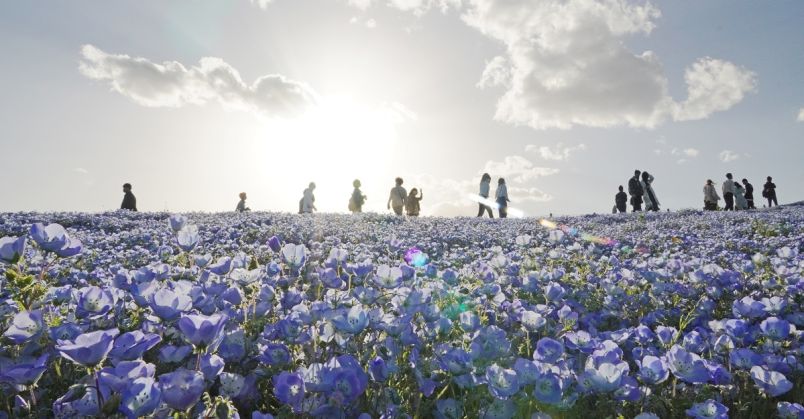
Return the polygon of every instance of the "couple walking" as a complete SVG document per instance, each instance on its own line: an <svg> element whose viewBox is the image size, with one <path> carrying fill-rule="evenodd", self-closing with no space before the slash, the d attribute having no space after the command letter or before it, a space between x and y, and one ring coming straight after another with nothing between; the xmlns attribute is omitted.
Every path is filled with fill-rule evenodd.
<svg viewBox="0 0 804 419"><path fill-rule="evenodd" d="M642 172L639 170L635 170L634 175L628 182L628 194L631 196L630 201L633 212L642 211L642 205L644 201L646 211L660 211L659 202L652 186L654 179L652 175L647 172ZM625 197L622 186L619 187L620 192L616 195L615 200L618 212L626 212Z"/></svg>
<svg viewBox="0 0 804 419"><path fill-rule="evenodd" d="M403 215L403 209L407 216L412 217L419 216L420 210L420 202L423 198L423 190L420 194L418 189L416 188L411 189L409 195L406 190L402 185L404 181L400 176L395 179L395 186L390 191L387 206L388 209L393 209L394 213L399 216Z"/></svg>
<svg viewBox="0 0 804 419"><path fill-rule="evenodd" d="M493 214L491 206L487 205L490 191L491 176L487 173L482 174L479 190L480 199L477 217L482 217L486 211L491 219L493 218ZM508 197L507 188L504 178L499 178L497 188L495 194L495 201L499 214L499 218L507 218L507 207L510 200Z"/></svg>

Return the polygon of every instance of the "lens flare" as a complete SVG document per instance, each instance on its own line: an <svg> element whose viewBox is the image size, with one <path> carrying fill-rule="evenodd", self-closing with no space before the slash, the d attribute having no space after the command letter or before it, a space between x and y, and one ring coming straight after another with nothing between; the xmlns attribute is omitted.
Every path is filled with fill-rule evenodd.
<svg viewBox="0 0 804 419"><path fill-rule="evenodd" d="M404 259L409 265L416 267L421 267L427 264L429 257L423 252L416 247L412 247L405 252Z"/></svg>
<svg viewBox="0 0 804 419"><path fill-rule="evenodd" d="M472 194L467 194L468 200L488 206L492 209L499 210L500 206L497 202L491 199L482 197L478 195ZM508 206L507 211L508 215L513 218L522 218L525 216L524 211L513 207Z"/></svg>
<svg viewBox="0 0 804 419"><path fill-rule="evenodd" d="M538 222L541 226L551 230L558 230L569 236L578 237L582 240L606 246L613 246L617 244L617 242L610 238L596 236L588 233L582 232L576 228L561 224L560 225L552 221L546 219L542 219Z"/></svg>

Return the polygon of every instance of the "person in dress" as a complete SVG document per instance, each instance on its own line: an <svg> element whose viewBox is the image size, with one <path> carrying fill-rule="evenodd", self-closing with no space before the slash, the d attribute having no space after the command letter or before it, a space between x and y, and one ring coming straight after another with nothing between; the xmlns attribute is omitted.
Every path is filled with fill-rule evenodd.
<svg viewBox="0 0 804 419"><path fill-rule="evenodd" d="M748 205L748 209L755 209L754 199L753 194L754 189L752 184L748 182L749 181L743 177L742 182L745 188L745 192L744 196L746 200Z"/></svg>
<svg viewBox="0 0 804 419"><path fill-rule="evenodd" d="M627 210L627 203L628 197L624 190L623 186L621 184L619 187L619 192L615 196L615 203L617 211L624 214Z"/></svg>
<svg viewBox="0 0 804 419"><path fill-rule="evenodd" d="M484 173L481 178L479 189L479 196L483 199L488 199L490 192L490 187L491 177L488 173ZM483 202L478 202L479 207L477 217L482 217L485 211L488 213L489 218L493 218L493 212L491 207Z"/></svg>
<svg viewBox="0 0 804 419"><path fill-rule="evenodd" d="M358 180L356 178L353 182L354 189L349 202L349 210L353 213L362 213L362 206L367 198L360 189L362 183Z"/></svg>
<svg viewBox="0 0 804 419"><path fill-rule="evenodd" d="M241 192L239 195L240 200L237 205L236 210L238 212L243 212L250 211L250 208L246 207L246 203L247 195L245 192Z"/></svg>
<svg viewBox="0 0 804 419"><path fill-rule="evenodd" d="M644 192L643 196L645 203L645 211L660 211L660 204L653 189L652 184L655 178L647 172L643 172L641 185Z"/></svg>
<svg viewBox="0 0 804 419"><path fill-rule="evenodd" d="M423 191L419 193L418 188L413 188L410 192L405 201L405 208L407 216L411 217L415 217L419 216L420 210L420 202L423 198ZM418 192L418 197L416 196Z"/></svg>
<svg viewBox="0 0 804 419"><path fill-rule="evenodd" d="M704 209L707 210L714 211L718 209L718 202L721 198L717 193L713 181L709 178L703 188L704 198L704 202L705 204Z"/></svg>
<svg viewBox="0 0 804 419"><path fill-rule="evenodd" d="M763 196L767 199L769 208L773 206L774 203L778 207L778 203L776 193L776 185L772 181L772 177L768 175L767 181L764 185L763 190Z"/></svg>
<svg viewBox="0 0 804 419"><path fill-rule="evenodd" d="M398 176L395 180L395 186L390 190L389 197L387 203L387 209L393 209L394 213L399 216L403 215L403 211L407 194L407 192L403 186L402 188L403 179Z"/></svg>
<svg viewBox="0 0 804 419"><path fill-rule="evenodd" d="M315 201L314 191L316 186L314 182L310 182L307 189L304 190L302 199L300 200L299 207L299 214L309 214L317 210L314 203Z"/></svg>
<svg viewBox="0 0 804 419"><path fill-rule="evenodd" d="M735 194L734 193L735 203L735 210L745 210L749 207L747 201L744 195L745 194L745 190L742 185L738 182L734 182Z"/></svg>
<svg viewBox="0 0 804 419"><path fill-rule="evenodd" d="M734 210L734 194L735 190L734 186L733 177L731 173L727 173L726 176L727 179L723 182L722 187L723 197L725 202L725 206L724 211Z"/></svg>
<svg viewBox="0 0 804 419"><path fill-rule="evenodd" d="M507 191L507 187L504 178L499 178L495 196L498 207L499 218L507 218L507 210L508 202L510 202Z"/></svg>
<svg viewBox="0 0 804 419"><path fill-rule="evenodd" d="M132 192L131 193L132 185L129 183L125 183L123 186L124 198L121 205L121 209L133 211L137 212L136 198Z"/></svg>
<svg viewBox="0 0 804 419"><path fill-rule="evenodd" d="M629 179L628 186L628 192L631 197L630 202L632 206L632 212L637 212L642 210L643 195L644 193L640 179L641 170L635 170L633 177Z"/></svg>

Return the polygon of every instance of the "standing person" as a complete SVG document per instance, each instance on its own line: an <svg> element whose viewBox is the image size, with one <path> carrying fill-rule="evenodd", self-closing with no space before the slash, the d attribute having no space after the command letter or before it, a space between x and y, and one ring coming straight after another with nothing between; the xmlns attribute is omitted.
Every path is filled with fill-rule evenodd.
<svg viewBox="0 0 804 419"><path fill-rule="evenodd" d="M507 218L507 208L509 200L507 191L507 187L504 178L499 178L497 187L495 195L496 199L496 202L498 206L499 218Z"/></svg>
<svg viewBox="0 0 804 419"><path fill-rule="evenodd" d="M621 213L625 213L627 210L627 202L628 198L626 194L622 185L619 186L619 192L615 196L616 209Z"/></svg>
<svg viewBox="0 0 804 419"><path fill-rule="evenodd" d="M734 182L735 194L734 193L735 205L735 210L744 210L748 208L747 200L746 200L744 195L745 191L742 185L738 182Z"/></svg>
<svg viewBox="0 0 804 419"><path fill-rule="evenodd" d="M753 193L754 187L743 177L742 182L745 187L745 192L744 196L747 202L747 209L756 209L754 202Z"/></svg>
<svg viewBox="0 0 804 419"><path fill-rule="evenodd" d="M734 210L734 191L735 193L734 183L732 179L733 177L731 173L727 173L726 176L727 180L723 182L722 187L723 197L725 202L725 206L724 211Z"/></svg>
<svg viewBox="0 0 804 419"><path fill-rule="evenodd" d="M136 198L131 191L132 187L131 183L125 183L123 186L124 198L121 205L121 209L129 210L134 211L138 211L136 205Z"/></svg>
<svg viewBox="0 0 804 419"><path fill-rule="evenodd" d="M645 203L645 211L660 211L659 202L652 187L652 182L654 181L654 177L647 172L643 172L641 185L643 189L644 193Z"/></svg>
<svg viewBox="0 0 804 419"><path fill-rule="evenodd" d="M630 200L632 207L632 212L637 212L642 210L641 206L642 204L642 197L644 193L640 180L641 170L635 170L634 175L628 182L628 192L631 197Z"/></svg>
<svg viewBox="0 0 804 419"><path fill-rule="evenodd" d="M778 203L775 188L776 190L776 185L772 181L772 177L768 175L767 181L764 185L763 190L763 196L767 199L769 209L774 204L778 207Z"/></svg>
<svg viewBox="0 0 804 419"><path fill-rule="evenodd" d="M482 176L479 189L479 195L482 199L487 200L489 196L490 192L490 187L491 177L488 173L484 173ZM485 211L487 212L490 218L493 218L492 208L488 205L481 201L478 203L479 207L477 217L482 217Z"/></svg>
<svg viewBox="0 0 804 419"><path fill-rule="evenodd" d="M241 212L250 211L250 208L246 207L246 203L247 195L245 192L241 192L239 195L240 200L238 204L237 205L236 210L237 212Z"/></svg>
<svg viewBox="0 0 804 419"><path fill-rule="evenodd" d="M395 180L395 187L390 190L389 198L387 204L387 208L389 209L393 208L394 213L397 215L403 215L403 209L404 209L407 192L403 186L402 188L403 179L398 176Z"/></svg>
<svg viewBox="0 0 804 419"><path fill-rule="evenodd" d="M299 214L307 213L311 213L314 211L318 211L314 204L315 200L314 191L316 186L314 182L310 182L309 186L304 190L302 199L300 200L299 207Z"/></svg>
<svg viewBox="0 0 804 419"><path fill-rule="evenodd" d="M721 198L717 193L712 180L708 179L703 189L704 197L704 204L705 202L704 210L710 210L712 211L717 210L718 202Z"/></svg>
<svg viewBox="0 0 804 419"><path fill-rule="evenodd" d="M405 201L405 208L407 216L411 217L415 217L419 216L420 210L420 202L423 198L423 190L417 198L417 188L412 188L410 192Z"/></svg>
<svg viewBox="0 0 804 419"><path fill-rule="evenodd" d="M349 210L353 213L362 213L362 206L367 198L362 192L359 188L361 187L361 183L357 178L353 182L354 189L349 202Z"/></svg>

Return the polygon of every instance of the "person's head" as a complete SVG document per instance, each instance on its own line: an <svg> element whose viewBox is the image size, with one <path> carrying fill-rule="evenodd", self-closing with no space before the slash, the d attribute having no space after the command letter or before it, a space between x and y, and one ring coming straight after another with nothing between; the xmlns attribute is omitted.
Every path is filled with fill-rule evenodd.
<svg viewBox="0 0 804 419"><path fill-rule="evenodd" d="M499 178L498 183L498 185L502 185L505 184L505 179L503 178Z"/></svg>
<svg viewBox="0 0 804 419"><path fill-rule="evenodd" d="M239 197L241 200L245 200L247 198L247 194L245 192L241 192L240 194L239 192Z"/></svg>
<svg viewBox="0 0 804 419"><path fill-rule="evenodd" d="M481 181L491 181L491 177L488 173L484 173L482 176Z"/></svg>
<svg viewBox="0 0 804 419"><path fill-rule="evenodd" d="M637 177L638 178L640 176L641 172L640 170L635 170L634 174L636 178Z"/></svg>
<svg viewBox="0 0 804 419"><path fill-rule="evenodd" d="M362 185L361 184L360 180L356 179L353 182L353 187L358 188Z"/></svg>
<svg viewBox="0 0 804 419"><path fill-rule="evenodd" d="M726 175L727 179L731 180L733 177L734 176L730 173L727 173Z"/></svg>
<svg viewBox="0 0 804 419"><path fill-rule="evenodd" d="M403 183L403 179L401 177L397 177L395 180L395 182L397 186L401 186Z"/></svg>
<svg viewBox="0 0 804 419"><path fill-rule="evenodd" d="M713 181L711 179L707 179L706 184L709 185L713 185Z"/></svg>
<svg viewBox="0 0 804 419"><path fill-rule="evenodd" d="M409 193L410 196L416 196L418 192L418 189L416 188L412 188L410 192Z"/></svg>
<svg viewBox="0 0 804 419"><path fill-rule="evenodd" d="M770 182L772 181L772 177L771 176L767 176L767 181Z"/></svg>
<svg viewBox="0 0 804 419"><path fill-rule="evenodd" d="M743 178L742 181L743 184L748 184L748 183L747 179Z"/></svg>
<svg viewBox="0 0 804 419"><path fill-rule="evenodd" d="M127 183L123 184L123 191L126 192L130 192L132 188L132 185L130 183Z"/></svg>
<svg viewBox="0 0 804 419"><path fill-rule="evenodd" d="M622 185L621 184L618 188L620 192L623 192L624 189Z"/></svg>
<svg viewBox="0 0 804 419"><path fill-rule="evenodd" d="M309 187L310 190L312 190L316 188L316 184L314 182L310 182L308 187Z"/></svg>
<svg viewBox="0 0 804 419"><path fill-rule="evenodd" d="M647 172L643 172L642 175L642 179L646 181L647 181L649 177L649 173Z"/></svg>

